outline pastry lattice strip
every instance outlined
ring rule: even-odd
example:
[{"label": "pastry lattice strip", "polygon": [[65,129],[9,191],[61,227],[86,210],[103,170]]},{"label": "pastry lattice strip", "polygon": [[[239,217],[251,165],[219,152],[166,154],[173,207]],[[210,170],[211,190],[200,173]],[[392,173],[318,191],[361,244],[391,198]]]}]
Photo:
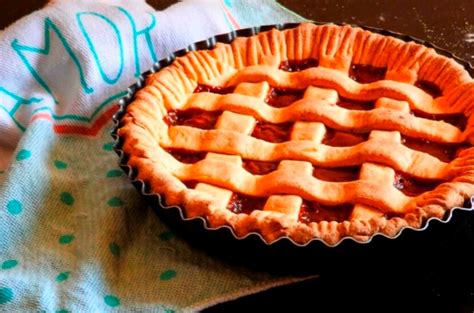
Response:
[{"label": "pastry lattice strip", "polygon": [[[303,199],[299,196],[293,195],[270,195],[266,201],[263,210],[285,215],[295,223],[298,219],[299,213]],[[256,121],[252,116],[243,115],[227,111],[224,111],[216,123],[216,129],[233,131],[248,135],[250,135],[255,127]],[[216,187],[205,183],[198,183],[195,189],[210,195],[214,198],[216,208],[226,208],[233,194],[231,190]],[[235,93],[242,94],[258,98],[263,101],[269,91],[268,84],[247,84],[243,83],[236,88]],[[233,156],[208,153],[205,159],[219,160],[239,166],[243,166],[241,157],[237,155]],[[308,127],[305,127],[304,123],[300,123],[297,131],[293,131],[292,136],[297,138],[303,136],[309,140],[314,139],[321,141],[323,137],[320,135],[312,136],[314,132],[308,132]],[[320,123],[307,123],[314,128],[322,130],[325,126]],[[282,163],[279,168],[286,166]]]},{"label": "pastry lattice strip", "polygon": [[[244,173],[241,156],[232,156],[209,153],[206,158],[197,165],[188,166],[189,173],[193,173],[192,169],[199,166],[204,167],[206,163],[214,163],[209,168],[221,169],[223,173],[216,173],[217,175],[200,174],[206,176],[205,180],[212,184],[201,183],[196,186],[196,190],[202,191],[213,195],[216,199],[216,206],[222,208],[228,203],[232,195],[231,190],[212,186],[216,181],[219,185],[233,180],[226,176],[219,183],[218,174],[222,175],[230,169],[234,169],[235,177],[248,176],[250,185],[258,183],[258,179],[270,181],[264,177],[256,177]],[[284,182],[289,185],[287,195],[271,195],[270,191],[264,209],[265,210],[287,214],[293,221],[297,220],[303,197],[322,202],[328,202],[323,193],[319,191],[319,197],[311,198],[315,192],[306,191],[298,185],[298,181],[293,180],[293,182]],[[276,181],[282,181],[277,176],[283,176],[286,180],[291,175],[313,183],[316,181],[323,191],[326,184],[338,184],[320,181],[312,176],[313,168],[311,163],[302,161],[292,161],[286,160],[281,162],[277,170],[277,175],[269,174],[275,176]],[[256,121],[253,117],[225,111],[218,120],[216,126],[218,130],[230,130],[247,135],[251,134]],[[291,136],[291,140],[305,140],[316,145],[320,144],[324,137],[325,127],[323,123],[305,122],[295,122]],[[235,92],[245,93],[263,99],[268,91],[268,86],[264,84],[246,84],[239,85]],[[389,212],[400,210],[404,205],[399,205],[409,201],[409,198],[403,195],[391,185],[384,186],[385,191],[392,194],[391,199],[397,198],[395,206],[388,207],[382,205],[382,209]],[[348,191],[353,185],[356,191],[364,189],[367,185],[371,185],[370,191],[377,187],[375,183],[355,181],[340,184],[341,192],[336,194],[336,197],[343,194],[350,195]],[[337,98],[337,93],[333,91],[315,88],[310,88],[304,96],[326,100],[332,98]],[[339,199],[333,199],[335,204],[345,203],[344,201],[354,202],[360,195],[356,192],[352,198],[342,198],[342,202],[338,202]],[[299,191],[299,194],[292,194],[292,191]],[[232,190],[240,189],[232,185]],[[254,196],[265,196],[265,194],[257,194]],[[244,189],[244,183],[239,187]],[[199,173],[196,177],[200,177]]]},{"label": "pastry lattice strip", "polygon": [[318,102],[310,98],[303,99],[283,108],[274,108],[257,98],[236,94],[221,95],[203,92],[191,95],[188,101],[181,106],[171,108],[183,110],[198,108],[208,111],[227,110],[256,117],[261,120],[274,124],[297,121],[304,115],[306,120],[322,122],[330,127],[345,130],[359,129],[364,130],[374,129],[399,131],[403,134],[413,137],[420,137],[437,142],[457,143],[464,140],[462,131],[453,125],[443,122],[416,117],[407,112],[402,112],[385,108],[378,108],[368,111],[349,110],[338,106],[317,106]]},{"label": "pastry lattice strip", "polygon": [[[397,170],[422,179],[438,179],[449,180],[452,174],[449,164],[441,161],[434,156],[408,148],[399,141],[388,141],[375,137],[371,138],[367,141],[355,146],[345,147],[334,147],[323,145],[318,142],[310,141],[303,138],[294,138],[290,141],[281,143],[272,143],[252,137],[248,133],[237,132],[230,128],[221,128],[217,130],[205,130],[184,126],[171,126],[168,133],[169,139],[162,143],[170,148],[188,149],[195,151],[210,151],[218,153],[231,153],[240,155],[246,159],[265,161],[276,161],[288,159],[307,161],[317,166],[332,167],[358,165],[364,162],[374,162],[383,163]],[[306,91],[303,99],[296,102],[308,102],[308,109],[301,112],[297,119],[302,117],[306,120],[311,120],[311,109],[316,108],[320,110],[337,107],[332,104],[337,102],[337,93],[333,90],[330,97],[328,93],[317,94],[323,89],[310,86]],[[247,96],[247,107],[253,107],[269,106],[263,102],[264,95],[259,97]],[[264,83],[255,84],[243,83],[238,88],[248,88],[254,85],[268,90],[268,85]],[[402,114],[392,108],[377,108],[376,110],[385,110],[393,115]],[[343,115],[352,111],[343,109],[343,113],[337,110],[331,116]],[[201,103],[209,105],[209,101],[204,97],[193,103]],[[293,125],[296,129],[304,122],[298,121]],[[387,149],[380,149],[380,145],[385,145]],[[234,110],[244,114],[243,110]],[[320,123],[314,121],[315,126]],[[370,116],[365,119],[371,120]],[[239,107],[230,107],[234,109]]]},{"label": "pastry lattice strip", "polygon": [[[395,177],[395,173],[393,169],[389,167],[377,164],[369,163],[363,163],[361,168],[360,179],[375,181],[383,185],[393,185]],[[377,209],[363,204],[356,204],[351,215],[351,219],[368,220],[374,218],[383,216],[383,213]],[[410,111],[408,103],[387,98],[379,98],[376,103],[376,107],[385,107],[395,109],[404,112],[408,112]],[[380,138],[387,142],[401,143],[401,138],[400,133],[395,131],[391,132],[379,131],[372,131],[369,136],[369,138]]]},{"label": "pastry lattice strip", "polygon": [[459,105],[455,105],[447,106],[448,97],[439,97],[435,99],[430,95],[421,89],[411,84],[389,80],[383,80],[371,83],[363,84],[356,82],[345,73],[338,70],[321,67],[316,67],[297,72],[287,72],[272,66],[267,66],[261,65],[248,67],[239,71],[227,82],[226,86],[234,86],[244,82],[251,82],[256,83],[264,81],[268,82],[271,86],[279,88],[298,89],[304,89],[310,86],[316,86],[336,90],[341,96],[355,100],[363,100],[374,101],[381,97],[385,97],[408,102],[411,109],[434,114],[461,113],[463,106]]}]

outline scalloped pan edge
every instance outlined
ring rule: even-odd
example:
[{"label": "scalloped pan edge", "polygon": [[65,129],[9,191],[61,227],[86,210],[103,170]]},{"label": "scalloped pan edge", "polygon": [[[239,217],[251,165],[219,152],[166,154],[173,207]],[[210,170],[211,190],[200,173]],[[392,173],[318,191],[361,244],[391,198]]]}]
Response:
[{"label": "scalloped pan edge", "polygon": [[[230,43],[237,37],[248,37],[274,28],[281,30],[297,27],[300,23],[287,23],[283,24],[267,25],[248,28],[214,36],[207,39],[190,44],[187,48],[176,51],[153,65],[151,69],[143,73],[138,77],[138,81],[127,89],[127,94],[119,102],[119,108],[113,117],[114,127],[111,134],[114,139],[114,149],[119,157],[119,165],[125,172],[132,183],[144,197],[157,205],[153,208],[159,213],[177,213],[181,221],[188,224],[198,221],[199,225],[195,223],[190,227],[199,227],[206,231],[226,233],[239,241],[251,238],[255,238],[266,246],[277,246],[282,243],[287,242],[294,246],[302,248],[318,245],[320,247],[333,248],[340,245],[344,242],[352,242],[357,245],[366,245],[379,238],[394,240],[409,230],[419,233],[425,231],[435,223],[448,224],[455,215],[473,212],[474,195],[471,199],[471,208],[463,207],[451,208],[443,219],[433,218],[428,219],[421,228],[403,227],[394,237],[379,233],[373,235],[364,242],[352,237],[345,237],[336,243],[332,245],[319,238],[314,238],[304,244],[297,243],[287,236],[283,236],[269,243],[258,232],[251,232],[241,237],[237,236],[231,227],[226,225],[214,228],[209,227],[205,218],[199,216],[187,219],[181,207],[175,206],[166,206],[160,194],[148,192],[146,182],[136,179],[132,169],[126,162],[127,156],[121,148],[122,142],[117,132],[126,108],[133,100],[135,92],[142,88],[146,77],[170,65],[177,57],[182,56],[191,51],[207,49],[212,49],[217,42]],[[379,28],[355,24],[348,24],[354,27],[358,27],[384,35],[392,36],[405,41],[412,41],[434,49],[440,54],[453,59],[462,65],[473,77],[474,69],[471,64],[457,57],[449,51],[442,49],[431,43],[411,36]],[[317,25],[329,24],[322,22],[311,22]]]}]

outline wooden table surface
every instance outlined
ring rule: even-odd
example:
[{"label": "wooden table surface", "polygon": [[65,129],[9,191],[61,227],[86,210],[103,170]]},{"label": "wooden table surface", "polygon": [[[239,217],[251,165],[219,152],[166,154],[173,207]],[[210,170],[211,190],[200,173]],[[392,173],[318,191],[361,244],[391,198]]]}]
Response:
[{"label": "wooden table surface", "polygon": [[[373,265],[369,264],[362,268],[353,268],[353,264],[342,265],[339,274],[321,275],[320,279],[278,288],[219,305],[205,311],[208,312],[239,312],[262,306],[268,310],[283,311],[302,311],[308,308],[312,312],[352,311],[356,312],[361,309],[382,312],[393,311],[410,312],[414,310],[424,312],[474,312],[474,259],[471,255],[474,249],[474,236],[470,230],[474,224],[474,219],[468,223],[467,230],[446,245],[455,247],[449,250],[442,250],[425,259],[407,259],[397,269],[382,267],[386,262],[383,255],[372,260]],[[391,30],[420,38],[452,52],[459,57],[469,62],[474,63],[474,0],[369,0],[280,0],[283,5],[309,19],[325,22],[343,22],[378,27]],[[17,19],[43,6],[48,1],[40,0],[0,0],[1,13],[0,20],[0,30]],[[163,0],[148,0],[150,4],[157,9],[163,9],[177,1]],[[375,304],[378,299],[384,301],[383,305]],[[398,287],[399,282],[403,282],[402,286]]]}]

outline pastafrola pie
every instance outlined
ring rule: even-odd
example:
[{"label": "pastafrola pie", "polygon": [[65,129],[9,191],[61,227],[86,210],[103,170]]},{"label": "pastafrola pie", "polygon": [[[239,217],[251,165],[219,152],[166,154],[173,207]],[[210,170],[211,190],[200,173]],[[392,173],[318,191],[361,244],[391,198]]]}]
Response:
[{"label": "pastafrola pie", "polygon": [[288,237],[300,245],[317,238],[332,246],[347,236],[365,242],[375,234],[394,236],[406,227],[419,228],[431,217],[441,218],[454,207],[460,206],[474,194],[474,137],[473,132],[474,82],[466,70],[452,59],[422,45],[371,32],[357,27],[303,23],[297,27],[281,31],[274,29],[249,37],[238,37],[229,44],[217,43],[213,49],[188,52],[163,69],[148,76],[145,84],[127,107],[118,131],[129,164],[153,192],[163,195],[166,205],[179,205],[187,217],[203,216],[211,227],[229,225],[239,237],[256,231],[269,243],[281,237]]}]

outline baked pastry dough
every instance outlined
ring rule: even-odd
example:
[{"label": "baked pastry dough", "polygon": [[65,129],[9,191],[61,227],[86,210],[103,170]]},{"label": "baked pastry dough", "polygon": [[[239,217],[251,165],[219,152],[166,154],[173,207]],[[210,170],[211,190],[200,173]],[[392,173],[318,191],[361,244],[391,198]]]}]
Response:
[{"label": "baked pastry dough", "polygon": [[228,224],[239,237],[257,231],[269,243],[285,235],[301,245],[317,237],[331,246],[348,236],[364,242],[379,232],[393,237],[404,227],[420,228],[429,217],[441,218],[453,207],[462,205],[474,192],[474,164],[473,133],[474,81],[460,64],[424,46],[349,26],[303,24],[298,27],[281,31],[275,29],[246,38],[238,37],[230,44],[217,43],[214,49],[194,51],[176,59],[171,65],[147,77],[145,86],[136,92],[134,100],[127,108],[118,130],[129,165],[137,170],[138,177],[149,185],[152,192],[163,195],[167,205],[181,206],[187,217],[203,216],[212,228]]}]

